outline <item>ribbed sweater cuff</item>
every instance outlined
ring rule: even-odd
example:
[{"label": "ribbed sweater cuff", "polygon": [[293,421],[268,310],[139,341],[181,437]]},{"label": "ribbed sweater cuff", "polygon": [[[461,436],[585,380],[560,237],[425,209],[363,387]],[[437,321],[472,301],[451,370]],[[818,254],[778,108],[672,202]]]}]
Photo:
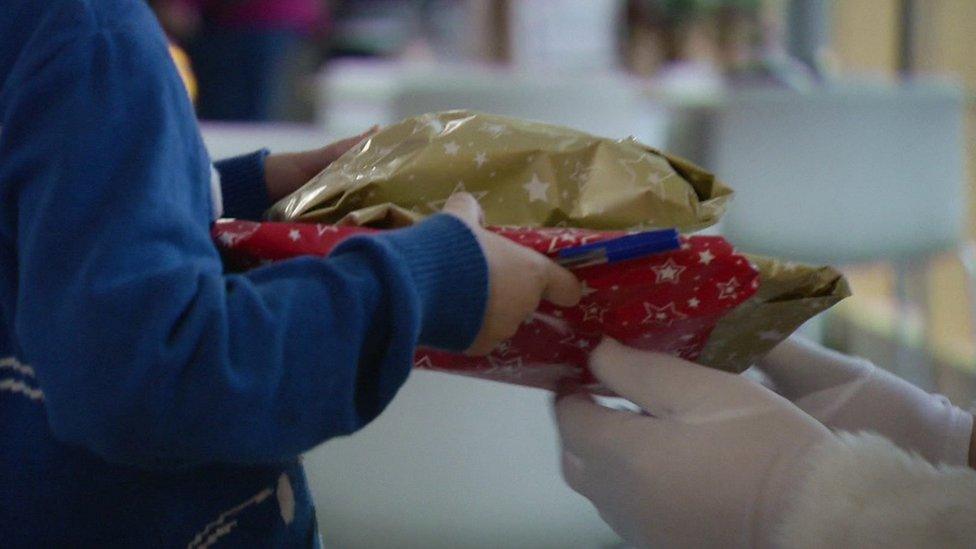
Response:
[{"label": "ribbed sweater cuff", "polygon": [[265,172],[264,161],[270,152],[265,149],[252,153],[219,161],[214,164],[220,174],[224,211],[224,216],[234,218],[253,220],[259,220],[266,209],[270,207],[270,201],[265,180]]},{"label": "ribbed sweater cuff", "polygon": [[387,240],[399,253],[406,263],[420,298],[422,322],[419,344],[453,351],[461,351],[471,346],[481,327],[488,297],[488,266],[481,247],[472,231],[462,222],[451,215],[438,214],[413,227],[386,233],[378,237]]}]

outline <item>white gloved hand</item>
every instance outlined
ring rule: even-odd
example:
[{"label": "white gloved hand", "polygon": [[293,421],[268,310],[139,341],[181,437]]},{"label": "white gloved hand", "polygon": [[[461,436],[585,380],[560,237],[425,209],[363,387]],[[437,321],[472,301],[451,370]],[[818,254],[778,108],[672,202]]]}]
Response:
[{"label": "white gloved hand", "polygon": [[607,522],[624,540],[639,546],[668,547],[768,547],[782,513],[802,480],[804,456],[811,448],[823,444],[838,444],[829,430],[775,393],[742,377],[710,369],[674,357],[630,349],[607,339],[591,354],[591,371],[605,386],[647,411],[650,415],[611,409],[597,404],[588,394],[574,393],[558,398],[554,406],[563,448],[563,475],[571,487],[589,499]]},{"label": "white gloved hand", "polygon": [[973,424],[972,415],[953,405],[943,396],[930,394],[863,359],[853,358],[824,348],[802,338],[791,338],[778,346],[756,366],[774,382],[776,391],[831,429],[854,432],[871,431],[883,435],[907,451],[914,451],[931,462],[955,465],[967,465]]}]

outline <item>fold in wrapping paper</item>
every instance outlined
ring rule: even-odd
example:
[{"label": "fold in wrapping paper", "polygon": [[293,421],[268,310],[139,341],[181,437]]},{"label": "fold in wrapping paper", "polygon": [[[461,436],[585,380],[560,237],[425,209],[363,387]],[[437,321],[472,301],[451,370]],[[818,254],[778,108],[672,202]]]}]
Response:
[{"label": "fold in wrapping paper", "polygon": [[[716,325],[724,315],[753,296],[760,285],[759,274],[745,257],[736,253],[723,238],[711,236],[682,237],[681,249],[615,263],[589,266],[574,271],[584,284],[584,295],[578,306],[565,308],[543,303],[535,314],[521,326],[517,333],[486,357],[472,357],[429,349],[419,350],[414,360],[417,367],[554,390],[559,380],[573,378],[585,384],[594,381],[586,368],[588,352],[606,335],[633,347],[667,353],[698,361]],[[238,269],[249,269],[264,263],[302,255],[327,255],[344,238],[374,231],[369,228],[311,224],[263,223],[224,221],[215,225],[214,238],[220,245],[226,262]],[[554,258],[560,250],[623,235],[619,232],[602,232],[571,229],[492,228],[499,235]]]},{"label": "fold in wrapping paper", "polygon": [[353,212],[381,206],[401,225],[440,211],[449,195],[462,190],[472,193],[483,206],[488,225],[561,226],[598,229],[673,228],[691,230],[711,225],[721,216],[732,190],[696,166],[641,144],[631,138],[617,141],[593,136],[570,129],[497,116],[459,111],[413,117],[383,130],[353,148],[299,190],[277,203],[269,213],[269,219],[347,224],[358,224],[343,218]]},{"label": "fold in wrapping paper", "polygon": [[[274,206],[268,215],[273,219],[358,226],[395,227],[408,225],[440,209],[454,191],[469,191],[480,201],[489,224],[529,227],[577,227],[604,230],[625,230],[666,228],[693,231],[717,222],[733,192],[708,172],[630,139],[615,141],[556,126],[464,111],[451,111],[412,118],[385,129],[358,145],[303,187]],[[830,267],[813,267],[759,257],[748,257],[760,273],[761,283],[755,295],[719,319],[697,360],[711,366],[736,373],[747,368],[806,321],[851,294],[844,277]]]}]

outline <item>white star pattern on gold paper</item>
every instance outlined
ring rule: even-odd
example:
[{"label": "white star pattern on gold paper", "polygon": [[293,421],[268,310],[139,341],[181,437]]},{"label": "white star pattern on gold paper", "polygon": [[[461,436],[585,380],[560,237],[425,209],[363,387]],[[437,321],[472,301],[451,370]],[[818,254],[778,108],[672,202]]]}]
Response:
[{"label": "white star pattern on gold paper", "polygon": [[528,182],[522,185],[529,195],[529,201],[547,201],[547,192],[550,184],[539,179],[537,174],[533,173],[532,179]]},{"label": "white star pattern on gold paper", "polygon": [[680,275],[687,267],[677,265],[672,258],[668,258],[664,263],[650,268],[656,273],[656,283],[660,284],[665,282],[673,284],[678,284],[680,281]]},{"label": "white star pattern on gold paper", "polygon": [[458,154],[459,149],[459,145],[452,141],[443,145],[445,154],[453,156]]},{"label": "white star pattern on gold paper", "polygon": [[603,323],[603,316],[607,310],[594,303],[580,305],[584,315],[582,320],[584,321],[596,320]]},{"label": "white star pattern on gold paper", "polygon": [[297,241],[301,239],[301,235],[300,231],[296,229],[293,229],[289,231],[288,237],[293,241]]},{"label": "white star pattern on gold paper", "polygon": [[481,151],[476,154],[474,158],[474,161],[479,169],[483,166],[483,164],[487,162],[487,156],[485,152]]},{"label": "white star pattern on gold paper", "polygon": [[507,132],[507,130],[505,126],[501,124],[486,123],[482,125],[482,129],[487,133],[493,138],[496,138]]},{"label": "white star pattern on gold paper", "polygon": [[642,324],[656,324],[661,326],[670,327],[675,320],[682,320],[688,316],[676,310],[674,302],[670,302],[662,308],[646,302],[643,303],[646,313],[646,317],[642,320]]},{"label": "white star pattern on gold paper", "polygon": [[627,160],[621,159],[620,163],[624,170],[628,174],[631,183],[636,182],[636,166],[644,162],[650,162],[649,175],[646,181],[649,185],[655,187],[659,193],[662,191],[661,186],[664,176],[657,171],[657,169],[644,154],[640,154],[637,159],[631,159]]},{"label": "white star pattern on gold paper", "polygon": [[723,283],[717,283],[716,286],[719,292],[718,299],[734,299],[737,297],[740,284],[737,279],[734,277],[728,281]]},{"label": "white star pattern on gold paper", "polygon": [[[450,195],[456,194],[460,192],[466,192],[472,195],[479,203],[488,193],[488,191],[474,191],[466,189],[465,184],[463,180],[459,180]],[[442,198],[444,199],[426,202],[431,211],[437,212],[441,211],[447,200],[447,198]]]},{"label": "white star pattern on gold paper", "polygon": [[699,253],[699,264],[709,265],[715,257],[709,249]]}]

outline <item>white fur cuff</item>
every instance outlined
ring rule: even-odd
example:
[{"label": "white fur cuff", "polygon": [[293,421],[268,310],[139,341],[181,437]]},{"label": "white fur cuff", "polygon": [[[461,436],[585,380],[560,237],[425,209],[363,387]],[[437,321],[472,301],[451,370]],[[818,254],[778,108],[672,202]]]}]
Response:
[{"label": "white fur cuff", "polygon": [[776,546],[798,548],[877,547],[976,547],[976,471],[964,467],[934,466],[920,457],[906,453],[881,436],[867,433],[856,434],[842,433],[838,437],[839,443],[827,443],[815,448],[809,456],[809,475],[802,483],[783,521],[777,529]]}]

